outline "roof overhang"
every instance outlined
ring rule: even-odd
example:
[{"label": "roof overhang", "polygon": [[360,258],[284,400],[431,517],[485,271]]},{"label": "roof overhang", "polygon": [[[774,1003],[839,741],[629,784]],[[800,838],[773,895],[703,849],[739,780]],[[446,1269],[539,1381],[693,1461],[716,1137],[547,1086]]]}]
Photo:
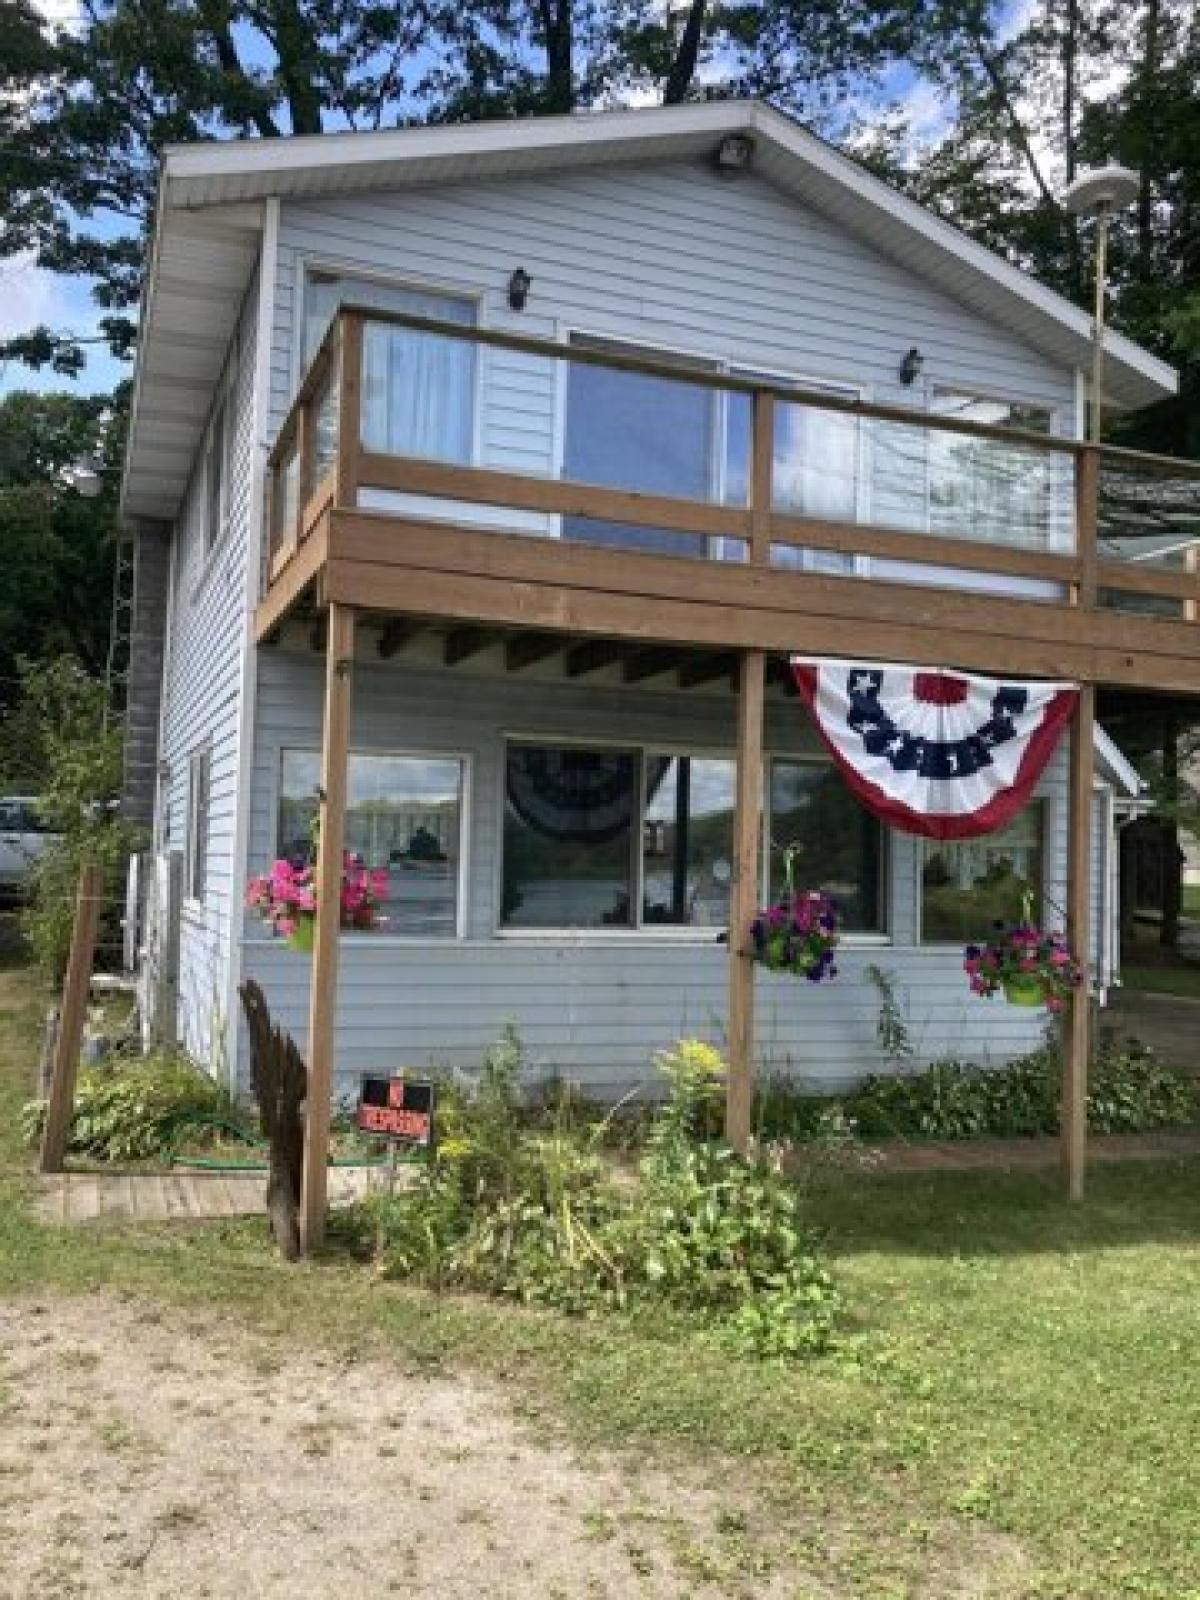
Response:
[{"label": "roof overhang", "polygon": [[[273,196],[302,199],[337,193],[468,182],[595,166],[712,158],[718,143],[732,133],[754,138],[753,172],[811,206],[911,272],[927,279],[1059,365],[1079,371],[1089,366],[1093,326],[1087,313],[887,185],[785,116],[759,101],[719,101],[680,106],[494,122],[262,140],[225,141],[169,147],[164,158],[155,244],[144,307],[124,503],[130,515],[171,516],[178,505],[208,404],[197,422],[186,400],[215,384],[257,254],[262,202]],[[1106,399],[1121,409],[1143,406],[1177,392],[1175,370],[1118,333],[1106,336]]]}]

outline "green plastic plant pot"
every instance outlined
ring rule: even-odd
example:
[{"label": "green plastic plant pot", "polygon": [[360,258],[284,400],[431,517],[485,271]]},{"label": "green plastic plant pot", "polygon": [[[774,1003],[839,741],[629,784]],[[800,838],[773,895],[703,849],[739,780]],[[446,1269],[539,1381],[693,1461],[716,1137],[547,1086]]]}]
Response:
[{"label": "green plastic plant pot", "polygon": [[311,913],[301,913],[296,918],[294,931],[287,939],[288,948],[309,954],[313,949],[315,934],[315,916]]},{"label": "green plastic plant pot", "polygon": [[1044,983],[1037,976],[1005,979],[1003,987],[1006,1000],[1011,1005],[1033,1008],[1042,1007],[1046,1002],[1046,993]]}]

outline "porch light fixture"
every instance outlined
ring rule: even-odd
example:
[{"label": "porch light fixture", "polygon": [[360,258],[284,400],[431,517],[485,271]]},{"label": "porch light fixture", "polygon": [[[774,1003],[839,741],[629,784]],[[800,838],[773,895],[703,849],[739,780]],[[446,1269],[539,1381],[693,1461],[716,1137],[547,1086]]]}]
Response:
[{"label": "porch light fixture", "polygon": [[750,135],[734,134],[724,138],[719,145],[716,154],[716,165],[719,171],[726,174],[735,174],[743,172],[748,169],[754,152],[754,140]]},{"label": "porch light fixture", "polygon": [[1107,281],[1107,254],[1109,225],[1113,213],[1129,206],[1140,192],[1140,178],[1136,172],[1118,165],[1110,165],[1079,174],[1063,193],[1063,205],[1072,215],[1094,217],[1096,222],[1095,265],[1095,300],[1093,322],[1093,364],[1091,388],[1091,411],[1089,435],[1092,441],[1099,442],[1102,416],[1104,333]]},{"label": "porch light fixture", "polygon": [[515,311],[523,311],[526,305],[532,281],[530,274],[522,267],[518,267],[512,272],[508,284],[508,304]]},{"label": "porch light fixture", "polygon": [[921,374],[924,366],[924,356],[917,347],[913,346],[906,352],[900,364],[899,373],[900,382],[905,386],[911,386]]}]

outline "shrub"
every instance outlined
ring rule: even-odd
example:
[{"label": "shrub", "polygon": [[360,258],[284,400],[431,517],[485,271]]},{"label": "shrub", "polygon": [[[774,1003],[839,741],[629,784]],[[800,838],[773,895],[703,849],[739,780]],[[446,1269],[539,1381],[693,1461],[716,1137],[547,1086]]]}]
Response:
[{"label": "shrub", "polygon": [[[780,1082],[766,1084],[760,1104],[759,1118],[764,1137],[808,1139],[819,1135],[823,1115],[835,1107],[865,1140],[895,1138],[953,1140],[1054,1135],[1060,1123],[1061,1059],[1056,1043],[1049,1043],[1006,1066],[989,1069],[952,1060],[939,1061],[919,1072],[869,1077],[855,1093],[834,1099],[799,1094]],[[1136,1041],[1104,1036],[1099,1042],[1089,1074],[1088,1119],[1091,1131],[1101,1133],[1146,1131],[1191,1122],[1200,1114],[1200,1093],[1192,1082],[1160,1063],[1149,1048]]]},{"label": "shrub", "polygon": [[796,1189],[767,1163],[748,1164],[706,1136],[725,1065],[714,1049],[689,1040],[657,1059],[669,1092],[651,1125],[637,1185],[617,1183],[599,1154],[605,1124],[580,1125],[566,1100],[533,1131],[524,1123],[516,1093],[518,1050],[511,1035],[490,1055],[474,1095],[452,1092],[445,1100],[439,1146],[409,1194],[369,1201],[383,1242],[382,1269],[436,1288],[464,1287],[584,1314],[659,1306],[698,1319],[743,1351],[765,1355],[792,1355],[821,1348],[829,1339],[838,1298],[815,1254]]},{"label": "shrub", "polygon": [[39,795],[41,816],[53,835],[31,869],[30,900],[21,920],[34,959],[51,984],[60,983],[70,947],[77,884],[82,863],[90,859],[102,869],[105,898],[98,941],[102,959],[120,949],[120,916],[128,856],[140,845],[143,831],[123,821],[116,809],[122,781],[122,744],[119,724],[105,725],[105,685],[89,676],[75,659],[64,656],[47,662],[21,662],[21,702],[0,730],[5,744],[21,741],[30,769],[28,780]]},{"label": "shrub", "polygon": [[[112,1162],[148,1159],[170,1153],[189,1117],[230,1116],[231,1109],[226,1093],[187,1059],[169,1054],[130,1059],[107,1069],[82,1071],[77,1086],[69,1147],[73,1152]],[[31,1144],[39,1138],[46,1108],[42,1101],[28,1103],[22,1114],[25,1133]]]}]

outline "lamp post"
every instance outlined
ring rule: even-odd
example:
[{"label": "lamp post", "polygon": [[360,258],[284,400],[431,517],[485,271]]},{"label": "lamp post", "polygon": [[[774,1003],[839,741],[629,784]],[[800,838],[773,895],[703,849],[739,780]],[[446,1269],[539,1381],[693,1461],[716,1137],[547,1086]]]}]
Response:
[{"label": "lamp post", "polygon": [[1103,385],[1103,370],[1109,224],[1114,213],[1130,205],[1140,190],[1139,174],[1119,165],[1108,165],[1102,168],[1081,173],[1063,192],[1063,204],[1072,215],[1094,217],[1096,222],[1095,261],[1094,343],[1091,388],[1091,412],[1088,436],[1092,442],[1099,442],[1101,430]]}]

